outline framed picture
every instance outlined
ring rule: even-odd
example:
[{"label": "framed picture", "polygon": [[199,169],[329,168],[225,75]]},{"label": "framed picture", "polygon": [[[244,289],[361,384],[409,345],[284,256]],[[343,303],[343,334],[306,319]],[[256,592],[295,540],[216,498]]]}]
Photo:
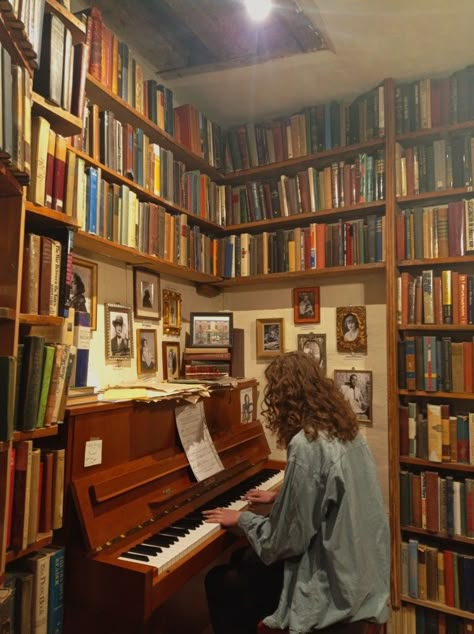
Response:
[{"label": "framed picture", "polygon": [[166,289],[163,292],[163,334],[178,336],[181,331],[181,294],[177,292]]},{"label": "framed picture", "polygon": [[294,323],[320,323],[320,287],[306,287],[304,288],[297,288],[293,289],[294,319]]},{"label": "framed picture", "polygon": [[194,347],[232,347],[233,313],[210,313],[202,312],[200,313],[190,313],[190,345]]},{"label": "framed picture", "polygon": [[133,357],[132,307],[115,304],[105,304],[105,325],[106,359],[129,359]]},{"label": "framed picture", "polygon": [[89,313],[90,315],[91,330],[97,330],[97,280],[98,264],[94,262],[78,257],[73,253],[70,303],[71,307],[78,311]]},{"label": "framed picture", "polygon": [[240,422],[244,424],[252,422],[254,418],[253,390],[254,388],[250,387],[249,388],[245,388],[240,391],[241,418]]},{"label": "framed picture", "polygon": [[298,350],[308,354],[314,357],[319,366],[319,368],[325,375],[327,366],[326,359],[326,334],[307,333],[303,334],[297,334],[297,340]]},{"label": "framed picture", "polygon": [[257,359],[271,358],[280,355],[284,350],[284,322],[282,318],[275,319],[273,318],[267,318],[265,319],[256,319],[256,326],[257,352]]},{"label": "framed picture", "polygon": [[336,312],[336,339],[338,352],[350,352],[367,353],[367,347],[366,310],[365,306],[352,306],[348,307],[337,307]]},{"label": "framed picture", "polygon": [[179,342],[163,342],[162,345],[163,367],[163,376],[164,380],[180,378],[180,346]]},{"label": "framed picture", "polygon": [[156,373],[158,360],[157,355],[157,333],[155,329],[137,329],[137,347],[139,344],[139,354],[137,354],[137,370],[139,374]]},{"label": "framed picture", "polygon": [[136,267],[133,269],[134,281],[134,315],[136,319],[151,320],[160,320],[160,278],[159,274],[149,270]]},{"label": "framed picture", "polygon": [[354,413],[356,414],[358,421],[368,424],[372,424],[372,371],[367,371],[355,370],[334,370],[334,380],[336,385],[349,403]]}]

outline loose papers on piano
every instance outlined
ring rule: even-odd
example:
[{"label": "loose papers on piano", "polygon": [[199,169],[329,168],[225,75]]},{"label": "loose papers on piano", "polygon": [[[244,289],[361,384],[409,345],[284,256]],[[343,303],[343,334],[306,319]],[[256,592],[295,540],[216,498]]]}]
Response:
[{"label": "loose papers on piano", "polygon": [[208,388],[200,384],[195,384],[189,385],[176,383],[172,384],[158,381],[148,382],[138,382],[131,384],[126,384],[113,386],[109,386],[100,391],[99,396],[99,400],[109,402],[113,402],[130,400],[151,401],[156,401],[175,398],[184,398],[193,402],[200,397],[208,397],[209,393]]}]

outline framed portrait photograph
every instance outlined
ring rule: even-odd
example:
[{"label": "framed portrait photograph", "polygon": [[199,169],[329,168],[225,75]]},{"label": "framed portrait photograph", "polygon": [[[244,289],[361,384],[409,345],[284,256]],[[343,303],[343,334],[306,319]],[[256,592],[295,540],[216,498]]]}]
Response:
[{"label": "framed portrait photograph", "polygon": [[154,320],[158,321],[160,318],[160,277],[158,273],[141,268],[136,267],[133,269],[134,283],[134,314],[135,318],[145,320]]},{"label": "framed portrait photograph", "polygon": [[139,374],[156,373],[158,360],[157,351],[157,333],[155,329],[137,329],[137,347],[139,344],[139,352],[137,355],[137,370]]},{"label": "framed portrait photograph", "polygon": [[320,370],[325,374],[327,366],[326,357],[326,334],[306,333],[297,335],[297,342],[298,350],[313,356],[318,364]]},{"label": "framed portrait photograph", "polygon": [[352,370],[334,370],[334,380],[336,385],[340,390],[345,398],[349,403],[359,422],[367,424],[372,424],[372,371]]},{"label": "framed portrait photograph", "polygon": [[336,340],[338,352],[363,353],[367,353],[367,338],[366,315],[366,310],[365,306],[352,306],[348,307],[336,307]]},{"label": "framed portrait photograph", "polygon": [[181,293],[166,289],[163,292],[163,334],[178,336],[181,331]]},{"label": "framed portrait photograph", "polygon": [[271,358],[279,355],[284,352],[284,322],[282,318],[275,319],[273,318],[267,318],[265,319],[257,319],[256,322],[257,359]]},{"label": "framed portrait photograph", "polygon": [[305,287],[303,288],[297,288],[293,289],[294,319],[294,324],[303,323],[320,323],[320,287]]},{"label": "framed portrait photograph", "polygon": [[133,332],[132,311],[131,307],[117,304],[105,304],[105,327],[106,359],[129,359],[133,357]]},{"label": "framed portrait photograph", "polygon": [[179,342],[163,342],[162,345],[163,369],[163,380],[176,379],[180,377],[180,346]]},{"label": "framed portrait photograph", "polygon": [[73,254],[72,265],[71,293],[70,296],[70,306],[77,311],[89,313],[90,315],[91,330],[97,330],[97,280],[98,264],[94,262],[81,258]]},{"label": "framed portrait photograph", "polygon": [[243,424],[249,423],[253,421],[255,417],[254,416],[253,389],[252,386],[248,388],[245,388],[240,391],[240,397],[241,415],[240,422]]},{"label": "framed portrait photograph", "polygon": [[232,347],[233,313],[219,313],[195,312],[190,314],[190,345],[194,347]]}]

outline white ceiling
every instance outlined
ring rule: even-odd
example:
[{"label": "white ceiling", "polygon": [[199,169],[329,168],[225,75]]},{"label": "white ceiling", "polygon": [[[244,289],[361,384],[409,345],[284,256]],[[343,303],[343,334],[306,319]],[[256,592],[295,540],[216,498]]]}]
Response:
[{"label": "white ceiling", "polygon": [[334,52],[324,51],[277,60],[254,66],[190,76],[166,82],[174,91],[180,103],[191,102],[216,121],[227,124],[261,119],[291,112],[303,106],[323,102],[331,98],[350,98],[373,87],[384,78],[389,77],[399,80],[437,75],[452,71],[474,62],[474,0],[316,0],[321,20],[334,48]]}]

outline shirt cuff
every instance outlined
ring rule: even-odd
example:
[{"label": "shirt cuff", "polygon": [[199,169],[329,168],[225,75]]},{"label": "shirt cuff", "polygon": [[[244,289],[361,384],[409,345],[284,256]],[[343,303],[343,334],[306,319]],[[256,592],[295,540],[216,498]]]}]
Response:
[{"label": "shirt cuff", "polygon": [[247,511],[242,511],[239,516],[238,522],[238,526],[244,530],[248,527],[255,515],[254,513]]}]

